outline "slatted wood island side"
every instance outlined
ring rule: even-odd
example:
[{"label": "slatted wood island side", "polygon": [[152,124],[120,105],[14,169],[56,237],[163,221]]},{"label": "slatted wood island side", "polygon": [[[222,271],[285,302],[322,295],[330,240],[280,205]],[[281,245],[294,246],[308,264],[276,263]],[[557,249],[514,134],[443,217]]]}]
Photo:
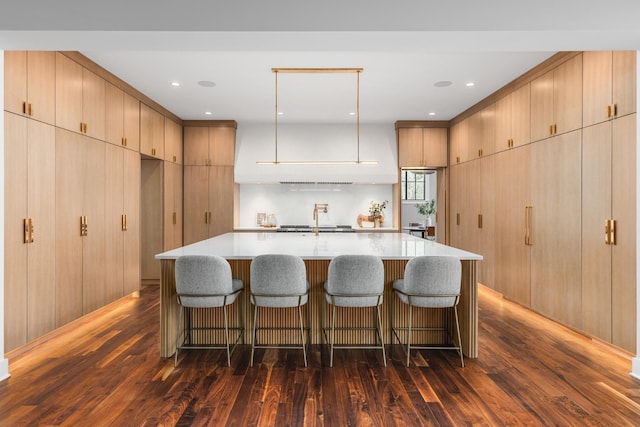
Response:
[{"label": "slatted wood island side", "polygon": [[[383,309],[383,328],[385,343],[392,344],[392,335],[390,326],[391,304],[396,304],[396,324],[403,324],[406,319],[406,312],[398,301],[392,297],[391,287],[393,280],[403,277],[405,266],[409,259],[418,256],[451,256],[460,259],[462,264],[462,279],[461,296],[458,309],[464,355],[468,357],[477,358],[478,308],[476,270],[476,262],[482,260],[482,256],[403,233],[324,233],[317,236],[312,233],[294,233],[242,232],[229,233],[156,255],[161,264],[160,331],[160,357],[171,357],[175,351],[175,345],[178,310],[175,287],[174,265],[177,258],[183,255],[218,255],[228,260],[231,266],[233,277],[243,280],[246,289],[240,304],[234,304],[230,314],[232,320],[242,313],[246,319],[245,343],[250,343],[253,311],[249,302],[250,278],[250,264],[253,257],[263,254],[292,254],[300,256],[305,262],[310,289],[307,312],[311,343],[316,344],[323,343],[322,331],[323,317],[323,286],[326,279],[329,262],[333,257],[344,254],[372,254],[381,257],[385,270],[385,291]],[[289,322],[296,325],[296,311],[274,309],[266,315],[271,326]],[[344,309],[342,315],[347,316],[350,325],[367,324],[371,322],[373,311]],[[260,343],[294,343],[297,336],[275,331],[260,335]],[[426,310],[414,315],[414,322],[422,318],[439,323],[453,324],[444,315],[443,310]],[[192,322],[201,326],[223,323],[218,315],[203,311],[194,314]],[[370,343],[374,338],[372,334],[357,332],[345,332],[339,338],[342,342],[359,343]],[[224,342],[220,333],[203,334],[195,340],[214,342]],[[426,331],[419,339],[425,343],[441,342],[443,337]],[[261,317],[261,325],[266,325]]]}]

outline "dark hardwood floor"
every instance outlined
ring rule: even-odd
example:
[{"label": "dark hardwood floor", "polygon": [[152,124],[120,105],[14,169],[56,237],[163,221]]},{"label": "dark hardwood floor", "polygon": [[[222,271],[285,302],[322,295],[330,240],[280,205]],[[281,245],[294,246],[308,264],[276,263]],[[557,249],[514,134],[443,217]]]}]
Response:
[{"label": "dark hardwood floor", "polygon": [[312,346],[308,368],[304,368],[301,351],[270,350],[257,352],[254,368],[249,367],[250,348],[243,347],[232,356],[232,368],[226,367],[226,357],[222,351],[193,351],[183,353],[177,369],[173,369],[173,359],[160,359],[158,337],[159,296],[157,287],[143,287],[140,298],[125,298],[28,351],[8,353],[12,377],[0,384],[0,426],[47,425],[89,426],[192,425],[296,425],[356,426],[431,425],[483,425],[640,426],[640,382],[630,376],[630,357],[596,343],[505,300],[485,288],[480,291],[479,359],[466,359],[463,369],[455,351],[421,351],[413,355],[411,367],[405,367],[401,348],[389,346],[389,367],[383,368],[377,350],[337,351],[333,369],[328,367],[328,352],[320,346]]}]

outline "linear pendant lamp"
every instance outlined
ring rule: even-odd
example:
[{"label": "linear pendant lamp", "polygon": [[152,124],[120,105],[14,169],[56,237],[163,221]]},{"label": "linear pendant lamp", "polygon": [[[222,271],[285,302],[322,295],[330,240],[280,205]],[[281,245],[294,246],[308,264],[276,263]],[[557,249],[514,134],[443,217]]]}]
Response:
[{"label": "linear pendant lamp", "polygon": [[[360,73],[364,70],[361,68],[272,68],[275,78],[275,156],[274,160],[262,161],[257,161],[256,164],[280,165],[278,164],[297,165],[353,165],[357,164],[366,165],[373,165],[378,164],[378,160],[360,160]],[[336,160],[280,160],[278,157],[278,128],[279,122],[278,115],[278,73],[356,73],[356,134],[357,154],[356,159]]]}]

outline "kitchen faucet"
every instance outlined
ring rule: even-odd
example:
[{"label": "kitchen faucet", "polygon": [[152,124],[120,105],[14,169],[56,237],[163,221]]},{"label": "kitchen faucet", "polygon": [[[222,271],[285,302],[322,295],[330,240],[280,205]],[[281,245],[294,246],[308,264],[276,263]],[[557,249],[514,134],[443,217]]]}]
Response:
[{"label": "kitchen faucet", "polygon": [[314,206],[313,213],[313,217],[315,221],[315,226],[314,231],[316,236],[320,235],[319,234],[319,212],[321,211],[325,213],[329,212],[328,211],[328,204],[326,203],[319,203],[321,204],[316,203]]}]

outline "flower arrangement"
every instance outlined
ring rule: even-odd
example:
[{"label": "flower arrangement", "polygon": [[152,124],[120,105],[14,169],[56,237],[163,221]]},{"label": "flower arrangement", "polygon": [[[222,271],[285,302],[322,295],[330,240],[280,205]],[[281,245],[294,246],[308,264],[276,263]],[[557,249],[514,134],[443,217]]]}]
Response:
[{"label": "flower arrangement", "polygon": [[423,204],[417,204],[416,207],[418,211],[419,214],[423,215],[428,216],[432,215],[436,213],[435,204],[435,199],[432,199]]},{"label": "flower arrangement", "polygon": [[379,203],[372,201],[371,200],[369,208],[369,212],[374,218],[376,217],[380,217],[382,213],[382,211],[386,208],[388,201],[386,200],[380,203]]}]

